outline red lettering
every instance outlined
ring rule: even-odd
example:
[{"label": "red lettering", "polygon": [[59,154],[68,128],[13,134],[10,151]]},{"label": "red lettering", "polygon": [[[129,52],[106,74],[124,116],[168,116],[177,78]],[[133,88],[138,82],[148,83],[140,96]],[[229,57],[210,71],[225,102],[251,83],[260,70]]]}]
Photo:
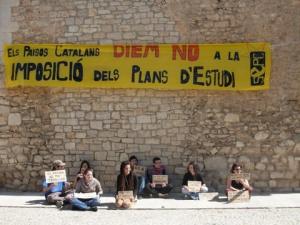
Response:
[{"label": "red lettering", "polygon": [[172,60],[176,60],[177,58],[177,54],[179,55],[180,59],[184,60],[195,61],[199,59],[199,46],[197,45],[187,45],[189,46],[183,45],[172,45]]},{"label": "red lettering", "polygon": [[131,56],[133,58],[138,58],[142,57],[142,46],[138,45],[134,45],[133,47],[132,45]]},{"label": "red lettering", "polygon": [[148,57],[148,55],[152,53],[155,57],[159,57],[159,45],[145,45],[147,46],[139,45],[114,45],[113,48],[113,54],[115,58],[125,57],[130,58],[128,57],[135,58]]},{"label": "red lettering", "polygon": [[115,45],[113,46],[114,52],[114,57],[118,58],[123,56],[124,54],[124,46],[120,45]]},{"label": "red lettering", "polygon": [[178,46],[180,45],[172,45],[172,59],[175,60],[176,60],[176,54],[177,52],[182,60],[186,60],[186,45]]},{"label": "red lettering", "polygon": [[188,48],[188,60],[190,61],[194,61],[198,60],[199,56],[199,46],[197,45],[189,45]]},{"label": "red lettering", "polygon": [[157,45],[148,45],[145,47],[145,51],[143,57],[147,57],[149,53],[149,49],[150,50],[153,52],[154,50],[155,54],[155,57],[159,57],[159,46]]}]

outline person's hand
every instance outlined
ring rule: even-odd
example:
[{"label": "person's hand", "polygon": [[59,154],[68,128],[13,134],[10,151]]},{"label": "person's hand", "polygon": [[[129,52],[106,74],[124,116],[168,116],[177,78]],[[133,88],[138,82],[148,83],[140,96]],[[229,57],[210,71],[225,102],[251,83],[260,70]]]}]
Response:
[{"label": "person's hand", "polygon": [[71,183],[69,182],[65,182],[65,188],[68,189],[71,187]]},{"label": "person's hand", "polygon": [[77,174],[76,178],[80,178],[79,179],[83,178],[83,176],[80,172],[79,174]]},{"label": "person's hand", "polygon": [[162,187],[166,187],[166,183],[162,183]]},{"label": "person's hand", "polygon": [[155,188],[155,183],[150,183],[150,186],[153,188]]}]

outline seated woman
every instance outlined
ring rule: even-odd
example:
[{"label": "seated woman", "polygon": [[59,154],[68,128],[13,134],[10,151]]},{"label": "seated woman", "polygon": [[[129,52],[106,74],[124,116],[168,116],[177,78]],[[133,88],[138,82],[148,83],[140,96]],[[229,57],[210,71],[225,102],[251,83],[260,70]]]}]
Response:
[{"label": "seated woman", "polygon": [[[230,176],[227,179],[227,184],[226,195],[228,195],[228,191],[233,191],[248,190],[250,195],[253,190],[253,189],[250,185],[247,179],[233,180],[232,180]],[[234,163],[231,168],[230,172],[234,174],[238,174],[242,172],[242,168],[241,165]]]},{"label": "seated woman", "polygon": [[82,210],[86,210],[97,211],[97,206],[101,205],[100,204],[99,194],[103,193],[100,182],[95,178],[93,176],[93,170],[91,169],[86,169],[83,175],[83,179],[80,179],[77,183],[75,191],[75,193],[91,193],[95,192],[97,196],[96,197],[88,198],[72,198],[70,201],[71,204],[73,209]]},{"label": "seated woman", "polygon": [[[203,179],[199,173],[197,164],[193,163],[195,162],[190,162],[187,167],[187,173],[184,174],[182,185],[182,192],[184,195],[188,195],[191,199],[195,200],[199,200],[199,193],[202,192],[207,192],[208,190],[203,180]],[[201,187],[199,191],[200,192],[190,192],[188,188],[188,181],[200,181],[201,183]]]},{"label": "seated woman", "polygon": [[143,193],[143,191],[145,187],[145,174],[143,175],[139,175],[135,173],[134,168],[134,167],[138,165],[138,160],[136,156],[132,155],[129,159],[129,160],[131,167],[132,172],[137,176],[138,184],[138,194],[140,198]]},{"label": "seated woman", "polygon": [[79,172],[78,172],[74,181],[73,187],[76,188],[77,183],[82,177],[83,179],[83,175],[84,173],[87,169],[91,169],[89,162],[87,160],[83,160],[81,163]]},{"label": "seated woman", "polygon": [[[60,208],[62,207],[64,202],[68,201],[65,197],[65,190],[69,188],[69,184],[70,183],[66,182],[48,183],[47,185],[46,180],[44,180],[43,183],[43,191],[45,194],[46,201],[50,204],[55,204]],[[53,162],[52,171],[57,170],[64,170],[65,163],[64,163],[60,160],[56,160]]]},{"label": "seated woman", "polygon": [[[117,187],[116,202],[116,206],[119,208],[130,208],[135,200],[135,198],[137,194],[137,177],[132,173],[130,163],[128,161],[122,162],[120,168],[120,173],[117,178]],[[132,191],[133,193],[133,197],[129,199],[125,199],[120,197],[118,194],[119,191]]]}]

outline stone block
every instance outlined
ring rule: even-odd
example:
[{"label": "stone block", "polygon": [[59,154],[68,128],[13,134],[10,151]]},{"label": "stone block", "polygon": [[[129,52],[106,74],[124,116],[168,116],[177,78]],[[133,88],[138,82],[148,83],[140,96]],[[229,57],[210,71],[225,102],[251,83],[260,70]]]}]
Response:
[{"label": "stone block", "polygon": [[90,125],[91,129],[102,130],[103,128],[103,122],[101,121],[90,121]]},{"label": "stone block", "polygon": [[269,136],[269,132],[265,131],[260,131],[256,133],[254,137],[255,139],[255,140],[259,141],[266,140]]},{"label": "stone block", "polygon": [[22,120],[21,119],[21,115],[18,113],[10,113],[8,117],[8,125],[11,126],[17,126],[21,125]]},{"label": "stone block", "polygon": [[223,156],[214,156],[205,159],[205,166],[206,170],[211,171],[227,171],[228,169],[227,161],[225,157]]},{"label": "stone block", "polygon": [[95,152],[95,160],[97,160],[101,161],[106,160],[107,156],[107,152],[103,151],[99,152]]},{"label": "stone block", "polygon": [[238,114],[230,113],[229,113],[225,115],[224,121],[227,122],[233,123],[235,122],[239,122],[240,120],[240,118]]}]

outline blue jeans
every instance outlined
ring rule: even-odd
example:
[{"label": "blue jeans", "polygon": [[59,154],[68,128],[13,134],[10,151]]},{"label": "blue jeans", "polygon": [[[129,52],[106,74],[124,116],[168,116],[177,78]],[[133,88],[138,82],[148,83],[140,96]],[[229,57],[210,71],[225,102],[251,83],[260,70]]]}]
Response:
[{"label": "blue jeans", "polygon": [[71,203],[73,209],[83,210],[87,210],[91,207],[98,206],[100,205],[100,200],[97,196],[96,198],[88,199],[79,199],[75,198],[71,199],[70,203]]},{"label": "blue jeans", "polygon": [[199,192],[190,192],[185,195],[188,195],[191,199],[195,200],[199,200]]},{"label": "blue jeans", "polygon": [[145,177],[143,176],[139,176],[137,177],[138,181],[138,194],[142,194],[145,187]]}]

